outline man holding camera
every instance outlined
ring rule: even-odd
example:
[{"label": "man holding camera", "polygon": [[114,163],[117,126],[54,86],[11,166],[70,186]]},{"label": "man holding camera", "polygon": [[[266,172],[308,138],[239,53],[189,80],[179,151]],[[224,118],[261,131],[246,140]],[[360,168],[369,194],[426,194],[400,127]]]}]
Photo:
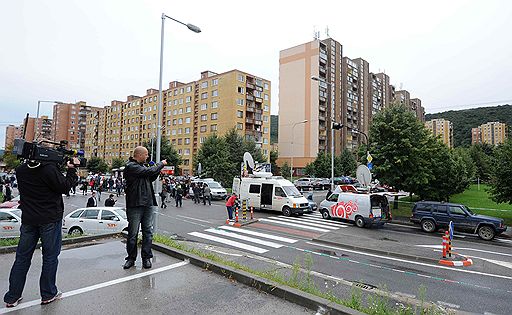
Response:
[{"label": "man holding camera", "polygon": [[22,224],[20,230],[20,237],[16,253],[16,257],[10,273],[9,282],[9,291],[3,296],[7,307],[13,307],[19,304],[22,298],[22,294],[33,254],[39,240],[41,239],[43,260],[40,281],[41,305],[49,304],[62,296],[56,285],[56,276],[59,256],[62,243],[62,221],[64,209],[62,194],[66,194],[77,182],[78,178],[75,166],[81,164],[78,159],[74,158],[72,163],[67,161],[67,173],[64,177],[55,162],[41,162],[27,161],[16,168],[16,172],[18,180],[18,187],[20,194],[20,208],[22,212]]},{"label": "man holding camera", "polygon": [[151,249],[152,243],[152,237],[153,211],[157,204],[152,183],[158,178],[160,172],[167,163],[165,159],[149,168],[143,164],[148,159],[148,151],[144,146],[139,146],[134,149],[133,156],[126,165],[124,171],[124,177],[126,180],[126,189],[125,189],[128,224],[127,254],[126,261],[123,268],[128,269],[134,266],[137,255],[137,240],[140,224],[142,228],[142,246],[141,255],[144,269],[152,268],[151,259],[153,257]]}]

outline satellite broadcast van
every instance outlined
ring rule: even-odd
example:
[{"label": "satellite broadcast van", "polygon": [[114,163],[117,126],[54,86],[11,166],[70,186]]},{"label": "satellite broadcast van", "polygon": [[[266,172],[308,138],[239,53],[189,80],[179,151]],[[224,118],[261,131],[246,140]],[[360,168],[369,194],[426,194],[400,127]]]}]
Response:
[{"label": "satellite broadcast van", "polygon": [[294,214],[302,214],[310,211],[308,200],[302,195],[292,183],[281,176],[272,176],[272,173],[260,173],[246,177],[241,177],[234,178],[232,191],[237,194],[240,200],[248,199],[247,205],[256,209],[260,209],[280,211],[286,216]]}]

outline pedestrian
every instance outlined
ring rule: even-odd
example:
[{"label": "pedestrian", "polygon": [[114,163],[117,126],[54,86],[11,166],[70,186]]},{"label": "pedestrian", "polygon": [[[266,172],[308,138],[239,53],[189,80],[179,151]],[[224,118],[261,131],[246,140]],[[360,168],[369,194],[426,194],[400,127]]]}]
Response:
[{"label": "pedestrian", "polygon": [[10,201],[12,198],[12,191],[10,185],[11,185],[10,183],[6,183],[5,186],[5,192],[3,200],[3,202]]},{"label": "pedestrian", "polygon": [[64,210],[64,205],[61,194],[67,193],[77,180],[75,165],[81,162],[75,157],[73,163],[67,162],[67,173],[64,177],[56,163],[27,161],[16,168],[20,198],[20,209],[22,214],[20,232],[20,236],[17,247],[15,260],[10,272],[8,292],[4,296],[4,301],[8,308],[17,306],[22,299],[22,295],[33,254],[39,240],[41,240],[42,266],[39,281],[42,306],[48,304],[60,298],[62,294],[57,288],[56,283],[57,266],[62,243],[62,222]]},{"label": "pedestrian", "polygon": [[122,191],[122,181],[118,178],[115,183],[117,196],[118,198],[121,195]]},{"label": "pedestrian", "polygon": [[232,194],[227,201],[226,204],[227,209],[228,213],[229,220],[233,220],[233,208],[235,204],[237,197],[236,193],[233,192]]},{"label": "pedestrian", "polygon": [[208,200],[208,204],[211,205],[211,190],[209,186],[205,183],[203,185],[203,205],[206,205],[206,201]]},{"label": "pedestrian", "polygon": [[126,261],[123,268],[128,269],[134,266],[137,255],[137,246],[139,227],[140,225],[142,229],[142,244],[141,255],[143,268],[147,269],[152,267],[151,259],[153,255],[151,250],[153,233],[152,229],[153,223],[153,215],[154,207],[158,206],[154,191],[152,182],[158,179],[160,172],[167,163],[165,159],[151,167],[148,167],[143,164],[148,158],[148,151],[144,146],[139,146],[134,149],[133,158],[131,156],[125,167],[123,176],[126,180],[126,187],[125,191],[126,199],[126,210],[128,222],[128,234],[126,247],[127,253]]},{"label": "pedestrian", "polygon": [[96,195],[95,191],[92,191],[92,194],[90,198],[89,197],[87,203],[86,207],[97,207],[98,202],[96,198]]},{"label": "pedestrian", "polygon": [[175,205],[177,207],[182,207],[182,201],[183,193],[182,184],[178,184],[176,187]]},{"label": "pedestrian", "polygon": [[85,179],[82,181],[82,185],[81,189],[83,193],[83,195],[87,195],[87,189],[88,185],[86,180]]},{"label": "pedestrian", "polygon": [[200,203],[200,196],[201,188],[199,183],[194,183],[190,184],[192,185],[193,197],[195,205]]},{"label": "pedestrian", "polygon": [[108,196],[110,197],[105,200],[105,206],[108,207],[114,207],[116,202],[118,201],[113,199],[114,195],[112,194],[111,194]]},{"label": "pedestrian", "polygon": [[164,183],[162,186],[162,191],[160,192],[161,202],[161,208],[167,208],[167,206],[165,202],[168,194],[167,191],[166,185]]},{"label": "pedestrian", "polygon": [[99,182],[99,184],[97,188],[98,196],[98,201],[101,201],[101,194],[103,190],[103,182],[101,182],[103,181]]}]

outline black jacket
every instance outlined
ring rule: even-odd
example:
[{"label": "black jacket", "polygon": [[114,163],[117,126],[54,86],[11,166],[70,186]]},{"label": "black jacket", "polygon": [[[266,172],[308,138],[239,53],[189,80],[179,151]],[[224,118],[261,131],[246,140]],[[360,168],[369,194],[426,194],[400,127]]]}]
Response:
[{"label": "black jacket", "polygon": [[112,198],[108,198],[104,201],[106,202],[104,203],[106,207],[112,207],[114,206],[116,201]]},{"label": "black jacket", "polygon": [[97,205],[97,198],[95,201],[95,197],[90,196],[92,197],[88,198],[87,204],[86,207],[96,207]]},{"label": "black jacket", "polygon": [[63,175],[55,163],[43,162],[38,166],[33,168],[24,163],[17,167],[16,171],[18,182],[18,187],[20,194],[20,205],[19,207],[22,211],[22,223],[32,225],[42,225],[57,222],[63,219],[64,205],[62,195],[68,193],[70,189],[76,185],[78,178],[76,174],[76,169],[72,168],[67,170],[67,176]]},{"label": "black jacket", "polygon": [[130,160],[126,165],[124,171],[124,177],[126,180],[125,197],[126,195],[126,207],[130,208],[142,206],[157,206],[157,203],[153,189],[152,182],[156,180],[164,166],[161,162],[151,167],[147,167],[130,158]]}]

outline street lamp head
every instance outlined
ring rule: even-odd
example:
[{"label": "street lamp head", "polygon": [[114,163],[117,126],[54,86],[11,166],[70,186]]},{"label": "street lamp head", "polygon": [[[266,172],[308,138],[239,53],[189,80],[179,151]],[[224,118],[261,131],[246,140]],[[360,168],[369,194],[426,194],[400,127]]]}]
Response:
[{"label": "street lamp head", "polygon": [[192,31],[196,33],[200,33],[201,31],[202,30],[198,27],[194,25],[189,23],[190,24],[186,24],[187,28]]}]

